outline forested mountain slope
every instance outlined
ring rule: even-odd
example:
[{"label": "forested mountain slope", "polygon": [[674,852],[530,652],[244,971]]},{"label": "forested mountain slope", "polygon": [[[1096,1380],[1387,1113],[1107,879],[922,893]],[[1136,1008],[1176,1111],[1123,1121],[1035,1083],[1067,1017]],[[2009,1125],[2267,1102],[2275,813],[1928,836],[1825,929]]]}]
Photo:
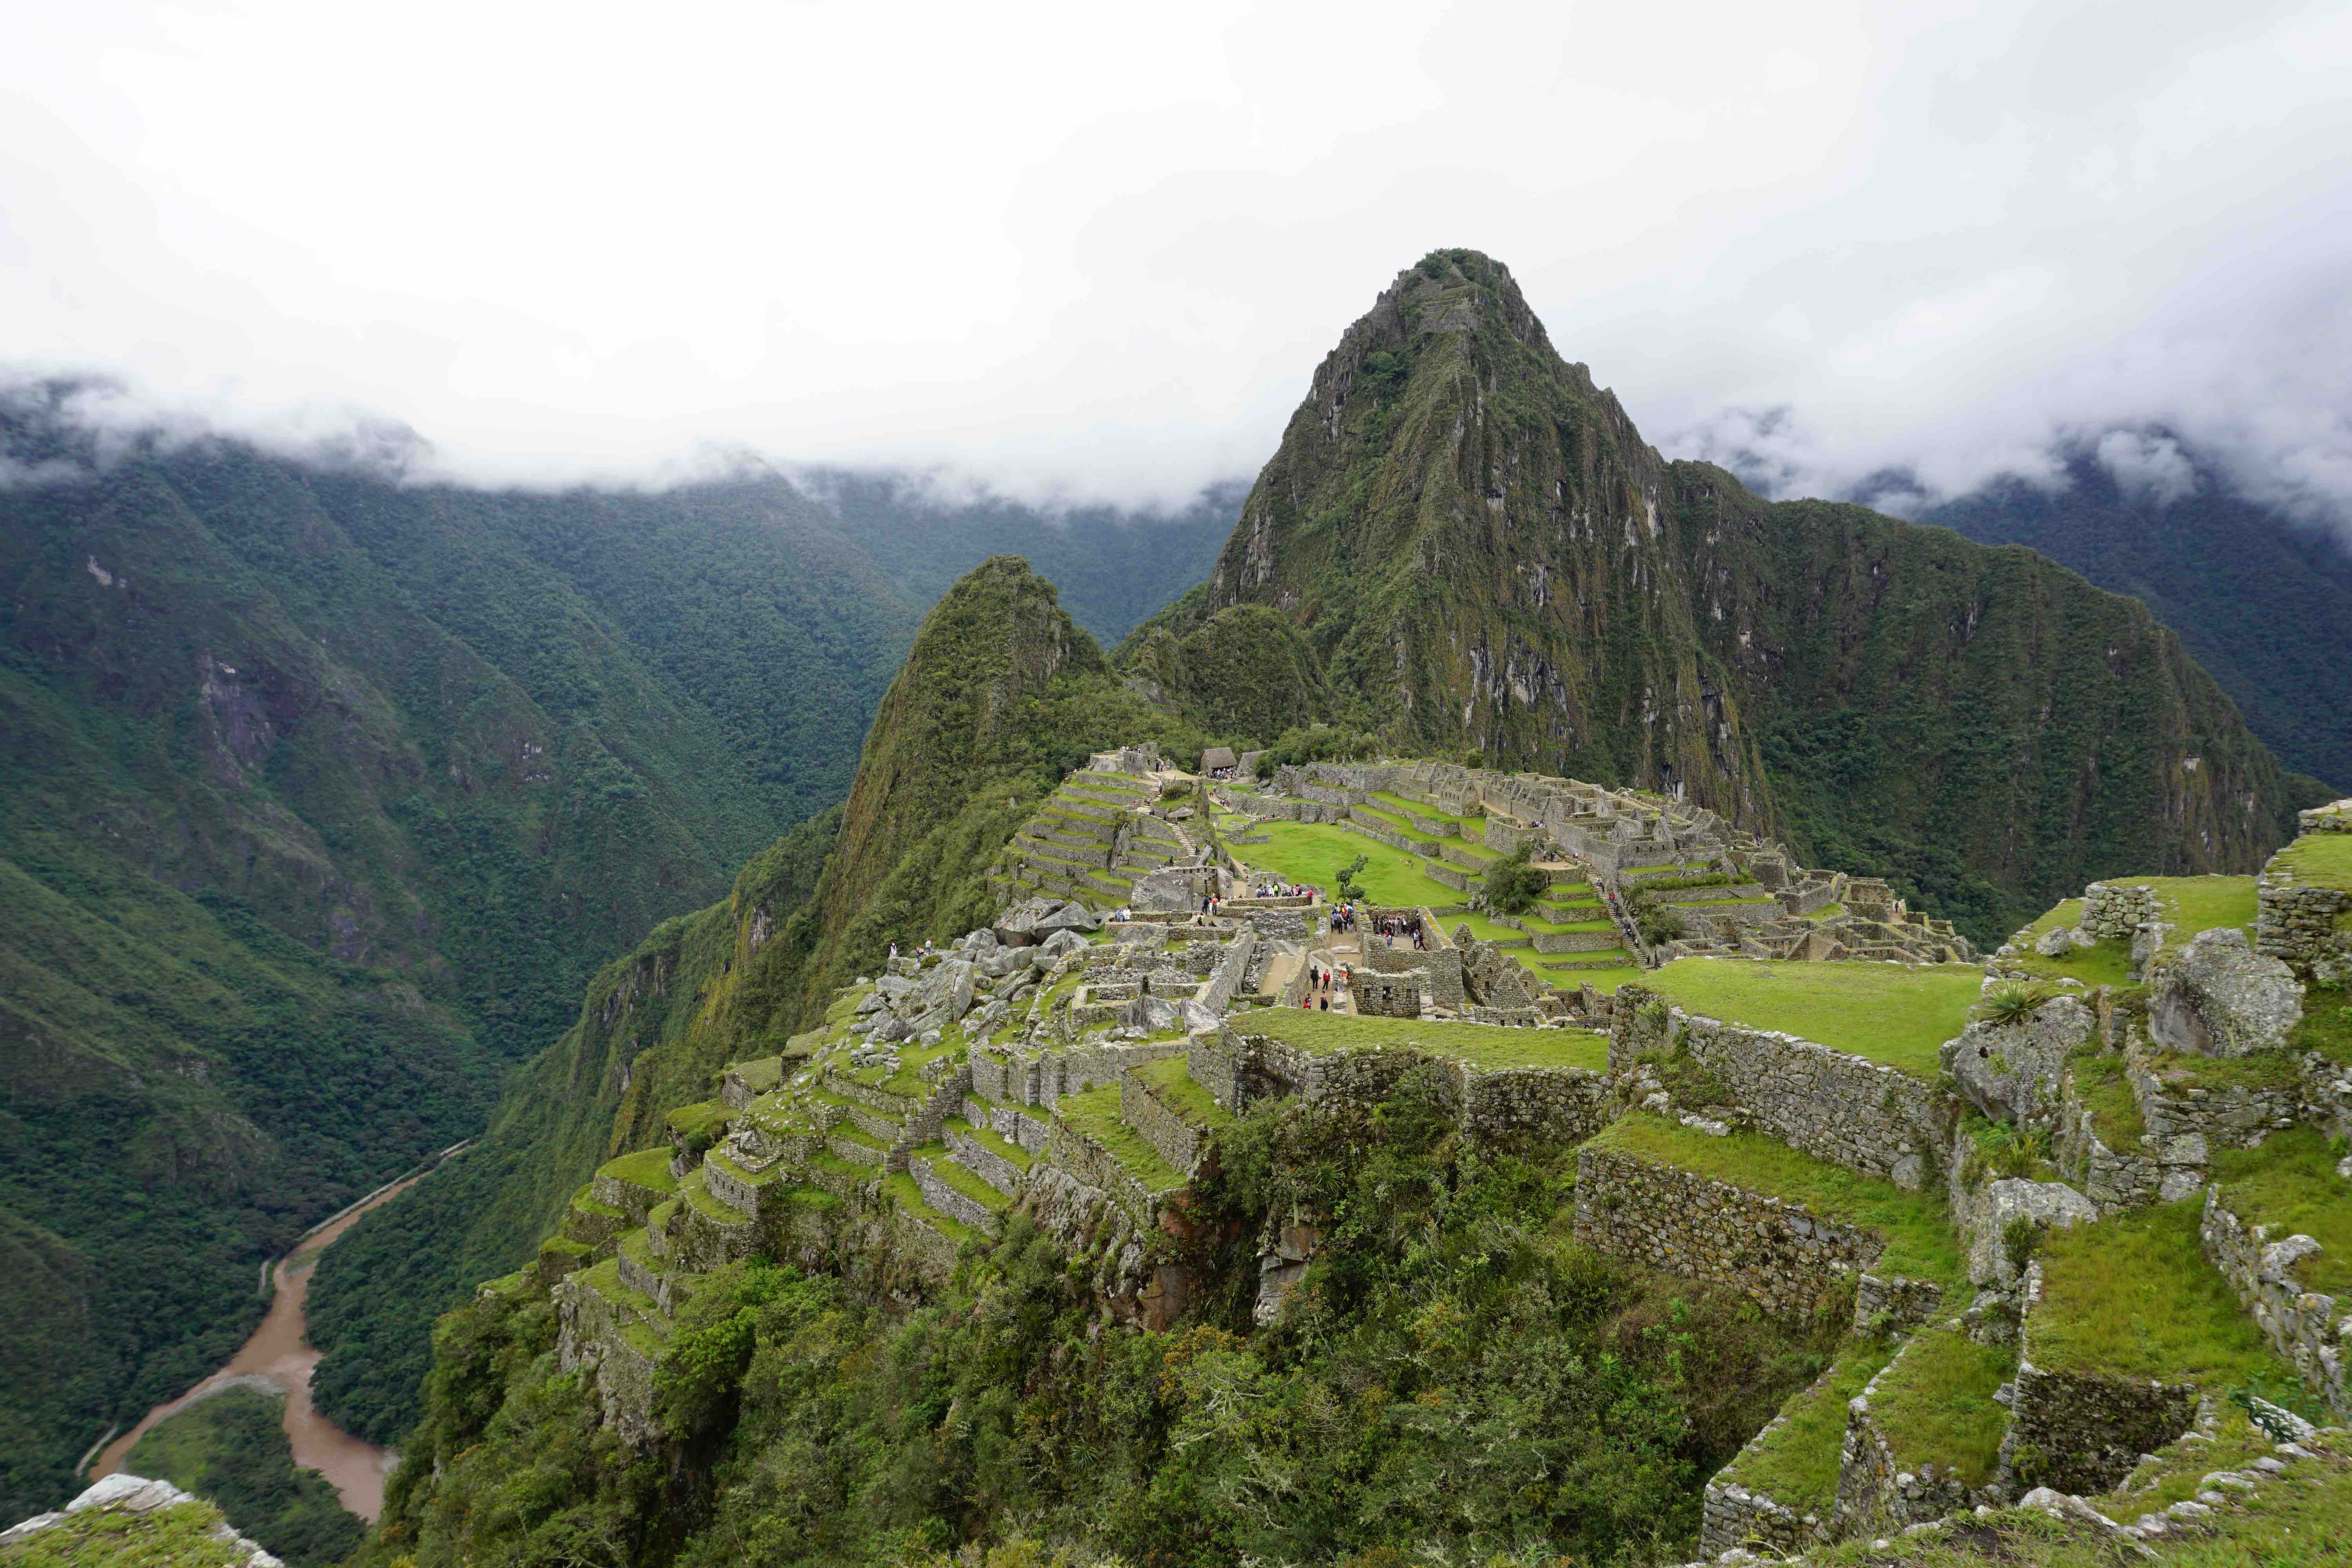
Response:
[{"label": "forested mountain slope", "polygon": [[525,1260],[598,1163],[661,1135],[666,1110],[706,1094],[727,1062],[781,1047],[843,980],[878,969],[889,943],[957,933],[992,913],[982,876],[1011,833],[1090,751],[1146,738],[1196,751],[1202,737],[1120,687],[1096,645],[1059,605],[1055,588],[1014,557],[994,557],[965,574],[930,612],[877,713],[846,805],[797,829],[751,862],[725,900],[663,925],[591,983],[577,1022],[509,1093],[483,1147],[436,1172],[399,1202],[367,1215],[321,1262],[312,1299],[312,1337],[328,1353],[317,1381],[321,1406],[355,1430],[388,1441],[414,1420],[433,1315],[463,1300],[473,1284]]},{"label": "forested mountain slope", "polygon": [[257,1263],[331,1209],[479,1127],[507,1070],[561,1034],[597,968],[669,917],[719,899],[761,847],[845,793],[866,723],[933,590],[877,562],[895,518],[921,535],[927,573],[980,535],[1027,530],[1034,554],[1134,548],[1117,593],[1149,597],[1162,542],[1146,526],[1073,546],[1058,524],[1032,511],[967,530],[953,510],[868,514],[855,542],[836,514],[778,478],[646,494],[482,492],[317,469],[225,442],[148,447],[99,466],[93,442],[34,394],[0,405],[0,447],[28,482],[0,491],[0,1246],[8,1254],[0,1302],[25,1329],[0,1366],[0,1510],[31,1510],[65,1493],[71,1461],[104,1427],[207,1371],[258,1318]]},{"label": "forested mountain slope", "polygon": [[[2294,809],[2325,792],[2286,774],[2149,611],[2026,551],[1997,551],[1853,507],[1762,501],[1719,468],[1664,461],[1582,366],[1562,362],[1505,268],[1472,251],[1441,251],[1401,275],[1320,366],[1205,586],[1138,630],[1118,658],[1191,713],[1237,713],[1249,671],[1299,667],[1318,702],[1408,751],[1478,752],[1496,764],[1668,791],[1789,839],[1811,861],[1885,876],[1986,942],[2084,879],[2127,868],[2247,869],[2288,836]],[[1248,658],[1209,658],[1218,638],[1255,647]]]},{"label": "forested mountain slope", "polygon": [[2352,552],[2338,533],[2296,523],[2269,508],[2238,497],[2214,474],[2197,472],[2189,493],[2167,496],[2144,488],[2126,492],[2093,453],[2072,453],[2063,490],[2006,479],[1936,508],[1919,518],[1988,543],[2021,543],[2079,572],[2101,587],[2141,600],[2172,629],[2286,766],[2352,789],[2352,730],[2340,717],[2352,708]]}]

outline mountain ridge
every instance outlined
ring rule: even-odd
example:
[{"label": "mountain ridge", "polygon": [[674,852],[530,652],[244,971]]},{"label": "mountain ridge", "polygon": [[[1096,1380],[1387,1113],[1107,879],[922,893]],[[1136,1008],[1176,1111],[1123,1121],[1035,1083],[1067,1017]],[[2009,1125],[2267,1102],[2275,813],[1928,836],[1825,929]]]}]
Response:
[{"label": "mountain ridge", "polygon": [[[1987,552],[1953,533],[1826,502],[1764,502],[1717,467],[1667,462],[1643,442],[1614,396],[1558,355],[1506,268],[1475,251],[1435,251],[1402,273],[1324,359],[1202,591],[1146,622],[1118,652],[1121,667],[1196,717],[1236,710],[1231,680],[1188,678],[1168,652],[1246,603],[1275,610],[1287,628],[1259,627],[1260,645],[1318,677],[1344,718],[1412,752],[1473,752],[1503,765],[1661,790],[1783,837],[1817,862],[1884,877],[1989,942],[2063,889],[2114,868],[2242,869],[2290,836],[2294,810],[2325,797],[2316,781],[2290,779],[2153,615],[2040,556]],[[1805,775],[1816,764],[1843,770],[1845,805],[1825,802]]]}]

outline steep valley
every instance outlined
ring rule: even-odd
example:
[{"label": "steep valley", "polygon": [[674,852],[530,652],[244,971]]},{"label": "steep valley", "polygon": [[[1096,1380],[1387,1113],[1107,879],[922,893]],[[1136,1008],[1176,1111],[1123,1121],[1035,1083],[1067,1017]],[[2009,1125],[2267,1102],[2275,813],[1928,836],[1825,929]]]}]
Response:
[{"label": "steep valley", "polygon": [[[1584,367],[1565,363],[1499,264],[1454,249],[1405,270],[1327,359],[1256,485],[1173,519],[1051,534],[1004,506],[908,510],[919,482],[839,475],[652,495],[486,496],[302,468],[231,447],[152,452],[89,483],[0,493],[19,595],[5,649],[10,986],[0,1219],[24,1264],[0,1289],[55,1354],[0,1365],[5,1501],[47,1502],[99,1418],[182,1387],[252,1322],[251,1261],[421,1150],[488,1124],[476,1146],[357,1225],[320,1263],[309,1304],[321,1409],[406,1457],[361,1563],[830,1562],[1393,1561],[1408,1540],[1443,1554],[1639,1562],[1751,1538],[1785,1549],[2051,1488],[2104,1498],[2147,1446],[2179,1469],[2185,1421],[2077,1436],[2063,1400],[2011,1415],[2021,1331],[2090,1331],[2027,1300],[2026,1255],[2047,1241],[2056,1279],[2195,1278],[2196,1363],[2164,1363],[2219,1401],[2204,1441],[2257,1443],[2245,1412],[2341,1417],[2324,1368],[2229,1303],[2238,1257],[2189,1214],[2208,1180],[2289,1187],[2343,1120],[2339,868],[2340,806],[2278,763],[2156,616],[2034,553],[1827,502],[1764,502],[1721,468],[1661,459]],[[2173,1142],[2157,1052],[2181,1081],[2255,1097],[2294,1138],[2242,1167]],[[1884,1377],[1894,1411],[1956,1400],[1959,1426],[1882,1421],[1869,1439],[1927,1466],[1921,1498],[1837,1454],[1843,1419],[1805,1402]],[[2046,1020],[2044,1089],[1992,1084],[1954,1046]],[[2241,1025],[2262,1032],[2255,1065],[2180,1063]],[[1715,1210],[1761,1216],[1754,1258],[1705,1226]]]},{"label": "steep valley", "polygon": [[[261,1315],[255,1269],[313,1221],[485,1122],[510,1073],[562,1033],[598,968],[669,919],[720,897],[763,845],[846,794],[861,734],[946,564],[1007,537],[1067,571],[1108,636],[1143,599],[1170,597],[1200,571],[1231,518],[1207,508],[1161,521],[1097,517],[1083,541],[1032,509],[930,504],[912,487],[867,496],[853,541],[838,514],[776,478],[656,492],[498,493],[425,486],[274,458],[230,441],[164,442],[103,454],[51,396],[16,394],[0,409],[7,456],[73,477],[0,489],[0,559],[10,584],[0,647],[0,1239],[22,1355],[0,1361],[0,1499],[18,1513],[64,1494],[73,1461],[107,1426],[185,1388],[226,1355]],[[338,1414],[373,1427],[371,1394],[344,1389]],[[387,1382],[393,1408],[409,1408],[415,1357]]]}]

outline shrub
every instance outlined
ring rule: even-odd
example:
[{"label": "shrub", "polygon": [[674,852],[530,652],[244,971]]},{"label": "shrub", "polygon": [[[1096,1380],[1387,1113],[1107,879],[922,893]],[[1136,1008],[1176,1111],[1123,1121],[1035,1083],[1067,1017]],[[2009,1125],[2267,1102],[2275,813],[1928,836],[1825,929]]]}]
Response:
[{"label": "shrub", "polygon": [[1487,908],[1495,913],[1517,916],[1532,910],[1549,881],[1546,875],[1532,864],[1532,844],[1524,840],[1511,854],[1490,864],[1484,879],[1484,899]]},{"label": "shrub", "polygon": [[2050,998],[2048,992],[2015,982],[2009,982],[1994,986],[1986,995],[1981,1005],[1982,1015],[1986,1020],[1999,1026],[2016,1026],[2029,1021]]},{"label": "shrub", "polygon": [[1367,896],[1361,885],[1356,881],[1356,876],[1368,865],[1368,856],[1359,855],[1350,864],[1339,869],[1336,876],[1337,892],[1343,900],[1362,901]]},{"label": "shrub", "polygon": [[1680,938],[1687,931],[1686,922],[1680,910],[1658,900],[1652,889],[1639,889],[1631,895],[1628,905],[1636,931],[1644,942],[1654,946]]}]

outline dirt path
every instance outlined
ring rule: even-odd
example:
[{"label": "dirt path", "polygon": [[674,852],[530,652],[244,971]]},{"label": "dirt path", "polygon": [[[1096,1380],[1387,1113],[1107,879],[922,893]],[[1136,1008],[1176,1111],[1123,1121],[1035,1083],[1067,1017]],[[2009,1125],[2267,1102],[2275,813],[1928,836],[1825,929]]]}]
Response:
[{"label": "dirt path", "polygon": [[[340,1429],[314,1408],[309,1381],[321,1355],[306,1340],[304,1310],[308,1287],[320,1255],[364,1214],[396,1196],[434,1167],[429,1166],[368,1195],[316,1227],[270,1271],[276,1289],[263,1322],[226,1365],[183,1395],[152,1410],[126,1434],[106,1447],[86,1478],[93,1481],[119,1470],[136,1442],[163,1419],[230,1386],[262,1386],[286,1394],[285,1426],[296,1467],[318,1470],[335,1486],[346,1509],[373,1523],[381,1512],[385,1478],[398,1458],[395,1452],[369,1444]],[[469,1146],[462,1143],[442,1152],[434,1165]]]}]

